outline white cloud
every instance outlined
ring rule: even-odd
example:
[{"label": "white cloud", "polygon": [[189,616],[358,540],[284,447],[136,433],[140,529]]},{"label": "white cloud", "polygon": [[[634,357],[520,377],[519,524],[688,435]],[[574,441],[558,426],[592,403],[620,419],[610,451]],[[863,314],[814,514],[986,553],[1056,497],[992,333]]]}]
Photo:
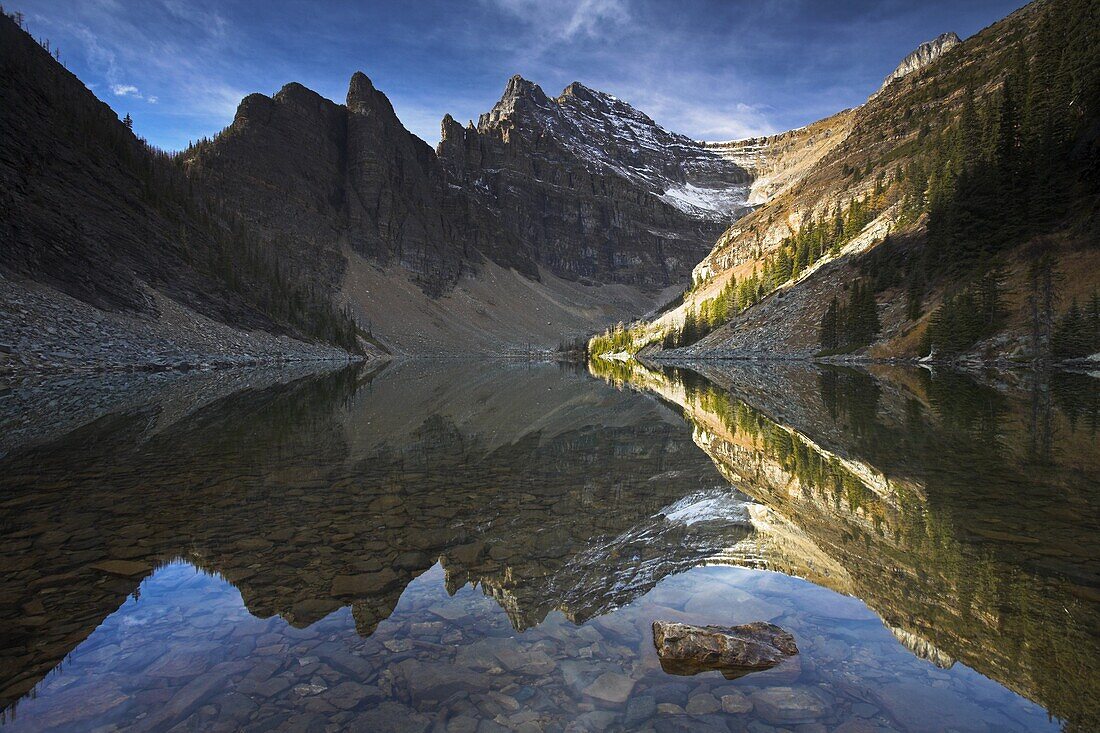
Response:
[{"label": "white cloud", "polygon": [[143,100],[150,104],[157,104],[159,100],[158,96],[148,95],[143,95],[140,91],[137,86],[130,84],[111,84],[110,89],[114,96]]}]

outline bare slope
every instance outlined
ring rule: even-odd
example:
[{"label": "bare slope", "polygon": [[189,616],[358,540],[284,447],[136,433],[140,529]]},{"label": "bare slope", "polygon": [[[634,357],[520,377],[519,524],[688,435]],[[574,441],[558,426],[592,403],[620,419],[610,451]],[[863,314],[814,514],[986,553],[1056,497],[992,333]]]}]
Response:
[{"label": "bare slope", "polygon": [[[409,275],[398,268],[383,269],[356,254],[349,254],[339,297],[371,331],[395,353],[412,354],[518,353],[552,348],[562,340],[585,336],[594,325],[628,321],[646,312],[661,297],[651,292],[623,284],[586,285],[562,279],[543,269],[538,280],[527,278],[517,271],[486,261],[477,273],[464,274],[447,293],[434,299],[426,294]],[[669,296],[677,289],[675,285],[664,292]]]}]

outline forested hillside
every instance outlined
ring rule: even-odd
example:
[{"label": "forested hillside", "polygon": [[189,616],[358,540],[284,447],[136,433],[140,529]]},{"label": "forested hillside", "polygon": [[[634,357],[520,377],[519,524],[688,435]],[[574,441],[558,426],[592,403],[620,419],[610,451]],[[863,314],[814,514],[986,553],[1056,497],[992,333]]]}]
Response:
[{"label": "forested hillside", "polygon": [[680,304],[653,322],[615,329],[591,342],[592,351],[636,351],[650,344],[697,355],[804,355],[857,352],[882,357],[964,354],[1043,361],[1081,356],[1100,350],[1094,292],[1099,285],[1100,203],[1100,4],[1094,0],[1050,0],[1028,6],[950,50],[924,68],[889,83],[857,111],[847,136],[795,184],[730,228],[696,270],[696,282]]}]

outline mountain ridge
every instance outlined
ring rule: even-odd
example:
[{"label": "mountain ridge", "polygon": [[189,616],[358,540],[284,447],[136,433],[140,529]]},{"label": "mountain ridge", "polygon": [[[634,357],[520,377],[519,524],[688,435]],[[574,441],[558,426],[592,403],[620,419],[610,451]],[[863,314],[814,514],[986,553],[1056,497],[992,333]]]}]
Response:
[{"label": "mountain ridge", "polygon": [[51,368],[115,368],[141,363],[158,367],[291,359],[347,358],[347,349],[356,349],[353,325],[327,301],[284,272],[264,252],[264,242],[216,202],[194,191],[166,154],[148,147],[102,102],[7,15],[0,17],[0,202],[0,312],[0,371]]}]

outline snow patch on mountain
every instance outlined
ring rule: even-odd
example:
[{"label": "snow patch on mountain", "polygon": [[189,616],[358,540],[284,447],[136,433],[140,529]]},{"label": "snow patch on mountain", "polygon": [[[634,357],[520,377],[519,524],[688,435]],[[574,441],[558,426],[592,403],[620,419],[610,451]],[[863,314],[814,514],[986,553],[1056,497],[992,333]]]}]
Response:
[{"label": "snow patch on mountain", "polygon": [[736,185],[725,188],[710,188],[700,187],[690,183],[671,185],[659,198],[690,215],[703,218],[735,219],[752,209],[747,205],[749,185]]},{"label": "snow patch on mountain", "polygon": [[686,136],[667,131],[647,115],[615,96],[589,88],[578,82],[570,83],[557,98],[547,97],[537,85],[519,77],[513,77],[501,101],[479,122],[479,127],[522,118],[537,125],[544,133],[560,141],[592,171],[611,172],[647,189],[651,194],[696,219],[714,221],[727,221],[746,213],[751,174],[736,162]]}]

